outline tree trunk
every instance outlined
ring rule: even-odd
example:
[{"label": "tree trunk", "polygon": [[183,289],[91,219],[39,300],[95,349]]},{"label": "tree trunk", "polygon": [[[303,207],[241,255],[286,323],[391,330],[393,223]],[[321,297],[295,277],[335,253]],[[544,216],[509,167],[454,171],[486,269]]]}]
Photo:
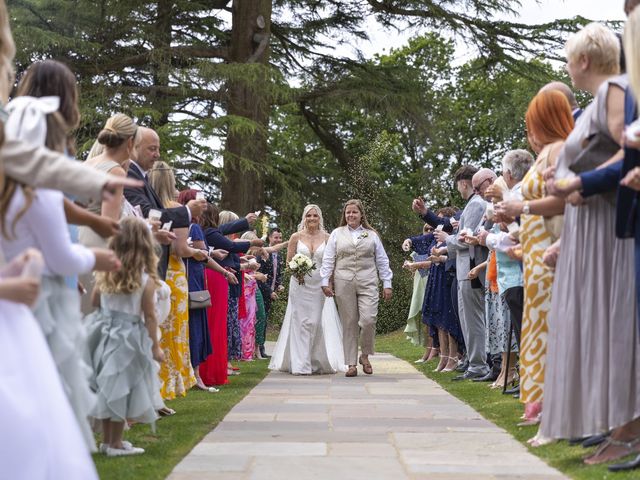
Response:
[{"label": "tree trunk", "polygon": [[227,114],[246,118],[257,124],[257,128],[251,133],[233,131],[231,127],[226,139],[222,185],[222,207],[236,212],[241,215],[264,207],[264,168],[267,158],[267,133],[271,103],[267,92],[260,87],[268,81],[267,71],[268,67],[271,8],[271,0],[234,0],[232,11],[232,30],[228,62],[245,64],[256,63],[262,66],[259,75],[262,79],[246,81],[232,79],[228,85],[228,101]]}]

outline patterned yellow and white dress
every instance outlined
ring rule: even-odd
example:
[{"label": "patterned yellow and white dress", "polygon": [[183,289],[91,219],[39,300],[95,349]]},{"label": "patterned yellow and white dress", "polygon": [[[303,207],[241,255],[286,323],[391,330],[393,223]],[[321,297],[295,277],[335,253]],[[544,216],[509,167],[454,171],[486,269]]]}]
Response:
[{"label": "patterned yellow and white dress", "polygon": [[[552,244],[554,239],[545,227],[544,218],[538,215],[523,215],[521,217],[520,238],[523,252],[524,296],[520,356],[520,400],[524,403],[542,402],[543,391],[548,327],[547,318],[551,305],[551,296],[554,274],[542,261],[544,251]],[[546,166],[547,154],[536,161],[522,181],[522,193],[524,200],[532,201],[546,197],[546,192],[542,172]]]},{"label": "patterned yellow and white dress", "polygon": [[169,257],[169,261],[166,282],[171,290],[171,310],[166,320],[159,325],[162,333],[160,344],[165,354],[165,362],[161,363],[160,378],[162,383],[161,394],[164,400],[170,400],[178,396],[185,396],[187,392],[196,382],[190,359],[189,342],[188,288],[184,262],[172,252]]}]

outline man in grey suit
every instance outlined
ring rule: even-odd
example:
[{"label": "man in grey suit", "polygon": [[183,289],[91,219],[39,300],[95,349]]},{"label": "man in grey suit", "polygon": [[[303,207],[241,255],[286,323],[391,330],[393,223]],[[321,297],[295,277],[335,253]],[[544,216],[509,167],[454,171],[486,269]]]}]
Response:
[{"label": "man in grey suit", "polygon": [[464,239],[467,234],[473,235],[481,224],[487,205],[480,194],[495,180],[496,174],[486,168],[480,172],[474,167],[466,165],[460,168],[454,175],[457,190],[467,202],[461,216],[457,233],[450,235],[444,232],[436,232],[439,241],[446,241],[449,253],[456,252],[456,272],[458,284],[458,302],[460,322],[467,350],[467,355],[469,366],[465,373],[454,378],[458,380],[481,378],[489,373],[489,368],[486,361],[485,339],[486,335],[484,297],[484,273],[478,276],[479,282],[469,280],[468,275],[471,268],[485,261],[487,257],[487,248],[480,246],[469,246]]}]

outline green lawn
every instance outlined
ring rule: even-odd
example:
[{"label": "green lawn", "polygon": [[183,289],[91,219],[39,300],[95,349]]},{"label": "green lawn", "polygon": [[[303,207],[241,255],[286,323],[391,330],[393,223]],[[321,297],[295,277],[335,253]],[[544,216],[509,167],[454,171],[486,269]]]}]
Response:
[{"label": "green lawn", "polygon": [[159,480],[165,478],[179,461],[209,432],[218,424],[232,407],[247,395],[249,391],[263,379],[268,372],[267,361],[241,362],[241,375],[232,377],[227,385],[220,387],[221,392],[213,393],[191,390],[186,397],[167,402],[167,405],[177,411],[175,415],[161,419],[156,424],[156,434],[153,433],[148,425],[135,425],[125,434],[125,438],[137,446],[145,448],[146,452],[142,455],[131,457],[108,458],[100,454],[94,455],[100,478],[104,480]]},{"label": "green lawn", "polygon": [[[424,375],[440,384],[443,388],[472,407],[486,418],[507,431],[526,446],[530,452],[538,456],[547,463],[573,478],[583,480],[615,479],[619,480],[640,479],[640,470],[622,473],[610,473],[605,466],[587,467],[582,463],[581,458],[593,450],[586,450],[579,446],[570,447],[565,441],[537,448],[529,448],[525,441],[535,435],[537,427],[516,427],[523,409],[521,404],[511,396],[501,394],[501,390],[492,390],[484,383],[480,384],[472,382],[452,382],[451,378],[458,374],[450,373],[432,372],[438,362],[434,360],[425,364],[416,367]],[[411,363],[422,356],[425,349],[411,345],[402,332],[398,331],[390,334],[377,337],[376,350],[380,352],[388,352]]]}]

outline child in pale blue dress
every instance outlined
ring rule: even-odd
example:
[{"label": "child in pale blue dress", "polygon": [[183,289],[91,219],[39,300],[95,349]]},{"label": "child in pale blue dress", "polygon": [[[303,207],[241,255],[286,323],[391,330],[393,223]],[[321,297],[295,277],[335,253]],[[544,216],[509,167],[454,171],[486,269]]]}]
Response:
[{"label": "child in pale blue dress", "polygon": [[144,221],[135,217],[128,217],[121,220],[121,232],[110,240],[109,245],[122,261],[122,268],[116,272],[100,273],[96,275],[96,286],[93,293],[93,303],[101,308],[86,317],[89,330],[89,347],[94,373],[91,384],[97,393],[97,404],[92,414],[95,419],[100,420],[104,438],[100,450],[108,456],[119,456],[140,454],[145,451],[122,440],[126,421],[155,424],[158,410],[164,406],[160,396],[159,369],[158,362],[164,361],[164,354],[159,345],[157,322],[155,310],[156,290],[160,285],[157,270],[158,260],[150,230]]}]

